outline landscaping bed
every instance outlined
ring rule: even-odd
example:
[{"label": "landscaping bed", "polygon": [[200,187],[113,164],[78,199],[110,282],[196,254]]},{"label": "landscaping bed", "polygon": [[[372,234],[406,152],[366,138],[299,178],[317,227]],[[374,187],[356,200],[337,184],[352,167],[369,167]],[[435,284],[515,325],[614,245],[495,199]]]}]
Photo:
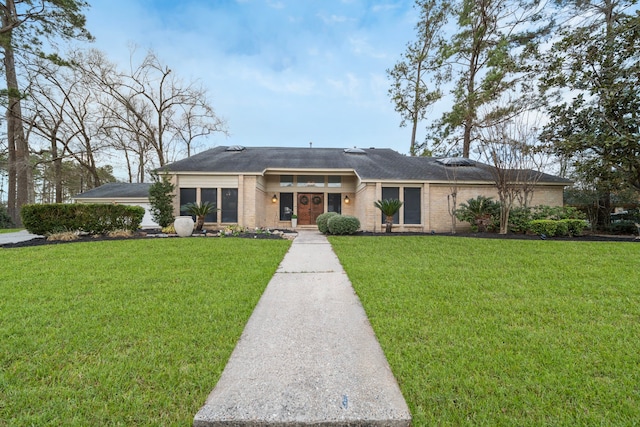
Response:
[{"label": "landscaping bed", "polygon": [[[86,234],[79,234],[75,240],[48,240],[45,238],[37,238],[22,242],[0,245],[0,248],[14,248],[61,244],[102,241],[126,240],[164,238],[173,239],[179,237],[175,234],[165,234],[158,230],[147,230],[138,232],[126,237],[110,237],[106,235],[102,235],[94,236]],[[283,239],[283,236],[292,232],[288,230],[270,230],[270,232],[261,231],[247,232],[240,232],[221,236],[216,233],[206,233],[193,234],[190,238],[236,238],[259,239]]]}]

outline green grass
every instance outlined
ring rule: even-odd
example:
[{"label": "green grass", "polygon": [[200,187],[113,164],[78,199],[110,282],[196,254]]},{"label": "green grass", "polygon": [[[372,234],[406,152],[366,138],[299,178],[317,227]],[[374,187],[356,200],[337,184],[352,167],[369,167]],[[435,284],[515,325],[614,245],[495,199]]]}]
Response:
[{"label": "green grass", "polygon": [[102,425],[191,425],[193,417],[217,381],[254,307],[289,246],[289,241],[240,239],[195,239],[157,239],[66,244],[17,249],[0,249],[0,425],[66,425],[73,426]]},{"label": "green grass", "polygon": [[427,236],[423,237],[330,237],[331,242],[361,299],[413,415],[415,426],[448,425],[532,426],[621,425],[639,425],[640,414],[640,243],[622,243],[490,240]]}]

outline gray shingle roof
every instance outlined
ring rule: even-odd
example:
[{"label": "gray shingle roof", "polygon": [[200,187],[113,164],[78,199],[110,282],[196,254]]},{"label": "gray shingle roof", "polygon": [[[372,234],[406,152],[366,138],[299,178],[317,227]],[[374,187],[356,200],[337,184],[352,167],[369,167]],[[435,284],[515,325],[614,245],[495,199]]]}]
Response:
[{"label": "gray shingle roof", "polygon": [[[200,153],[188,158],[166,165],[164,169],[173,172],[200,172],[261,174],[268,169],[289,169],[298,171],[321,169],[353,170],[363,180],[402,180],[449,181],[453,179],[453,172],[455,168],[455,179],[462,181],[493,181],[489,166],[478,163],[472,166],[451,167],[438,163],[436,158],[424,157],[408,157],[390,149],[362,149],[360,153],[348,153],[339,148],[299,148],[277,147],[247,147],[241,150],[228,151],[226,146],[219,146]],[[544,173],[539,182],[555,183],[569,185],[571,181]]]},{"label": "gray shingle roof", "polygon": [[149,183],[108,183],[98,187],[87,191],[76,196],[75,199],[94,198],[139,198],[148,197],[151,184]]}]

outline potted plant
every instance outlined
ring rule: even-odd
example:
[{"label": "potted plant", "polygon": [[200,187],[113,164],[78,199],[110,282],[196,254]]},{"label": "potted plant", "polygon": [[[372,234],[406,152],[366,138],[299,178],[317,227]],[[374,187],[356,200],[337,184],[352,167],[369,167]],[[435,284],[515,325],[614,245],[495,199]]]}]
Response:
[{"label": "potted plant", "polygon": [[291,216],[292,228],[296,229],[297,225],[298,218],[296,214],[294,214]]}]

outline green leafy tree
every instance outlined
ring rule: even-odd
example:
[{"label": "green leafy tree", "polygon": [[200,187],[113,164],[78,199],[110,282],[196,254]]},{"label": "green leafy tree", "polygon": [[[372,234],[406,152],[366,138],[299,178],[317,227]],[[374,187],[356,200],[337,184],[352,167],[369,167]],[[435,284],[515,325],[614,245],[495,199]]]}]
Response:
[{"label": "green leafy tree", "polygon": [[199,203],[189,203],[183,206],[182,209],[191,215],[196,216],[196,224],[195,231],[201,231],[202,229],[207,215],[217,210],[215,203],[207,201]]},{"label": "green leafy tree", "polygon": [[385,233],[392,233],[393,219],[394,215],[398,212],[403,204],[404,203],[397,199],[385,199],[374,202],[374,204],[382,213],[385,217]]},{"label": "green leafy tree", "polygon": [[477,135],[477,130],[515,116],[528,107],[531,97],[521,96],[529,90],[524,65],[531,52],[529,46],[535,44],[537,39],[547,33],[549,27],[542,18],[538,1],[490,0],[462,0],[455,5],[458,29],[441,51],[442,58],[452,71],[445,79],[453,82],[453,106],[432,127],[435,150],[440,153],[461,152],[462,156],[468,158]]},{"label": "green leafy tree", "polygon": [[151,186],[149,192],[149,197],[151,208],[152,218],[163,228],[168,226],[173,223],[175,218],[173,214],[173,202],[175,186],[170,181],[167,175],[165,174],[152,173],[153,184]]},{"label": "green leafy tree", "polygon": [[637,1],[622,1],[605,0],[597,2],[574,2],[577,15],[586,16],[579,25],[562,30],[560,38],[543,58],[544,70],[541,89],[548,96],[550,121],[544,129],[541,137],[551,152],[561,158],[569,166],[571,177],[584,187],[593,189],[598,195],[597,223],[601,228],[608,225],[611,208],[611,194],[622,188],[633,188],[640,192],[640,145],[638,136],[640,129],[640,14],[627,12]]},{"label": "green leafy tree", "polygon": [[441,98],[442,94],[436,82],[431,88],[432,80],[428,78],[442,65],[438,53],[443,43],[442,28],[446,23],[451,12],[450,3],[446,0],[417,0],[414,6],[420,12],[420,18],[415,27],[417,35],[417,40],[407,44],[406,50],[402,55],[402,59],[396,63],[392,69],[386,71],[392,83],[388,93],[402,119],[399,126],[411,125],[411,139],[409,152],[411,156],[416,156],[420,147],[416,140],[418,124],[425,119],[431,105]]},{"label": "green leafy tree", "polygon": [[30,149],[23,123],[22,108],[23,92],[19,84],[15,57],[19,55],[19,60],[27,62],[30,55],[58,60],[58,56],[43,51],[43,40],[55,40],[49,45],[54,46],[58,40],[81,39],[90,40],[91,36],[85,29],[85,17],[80,11],[89,4],[81,0],[38,0],[5,0],[0,3],[0,49],[3,54],[3,62],[6,81],[6,90],[3,95],[6,99],[7,110],[6,114],[8,157],[8,212],[15,224],[20,225],[20,207],[33,200],[33,179],[29,155]]}]

